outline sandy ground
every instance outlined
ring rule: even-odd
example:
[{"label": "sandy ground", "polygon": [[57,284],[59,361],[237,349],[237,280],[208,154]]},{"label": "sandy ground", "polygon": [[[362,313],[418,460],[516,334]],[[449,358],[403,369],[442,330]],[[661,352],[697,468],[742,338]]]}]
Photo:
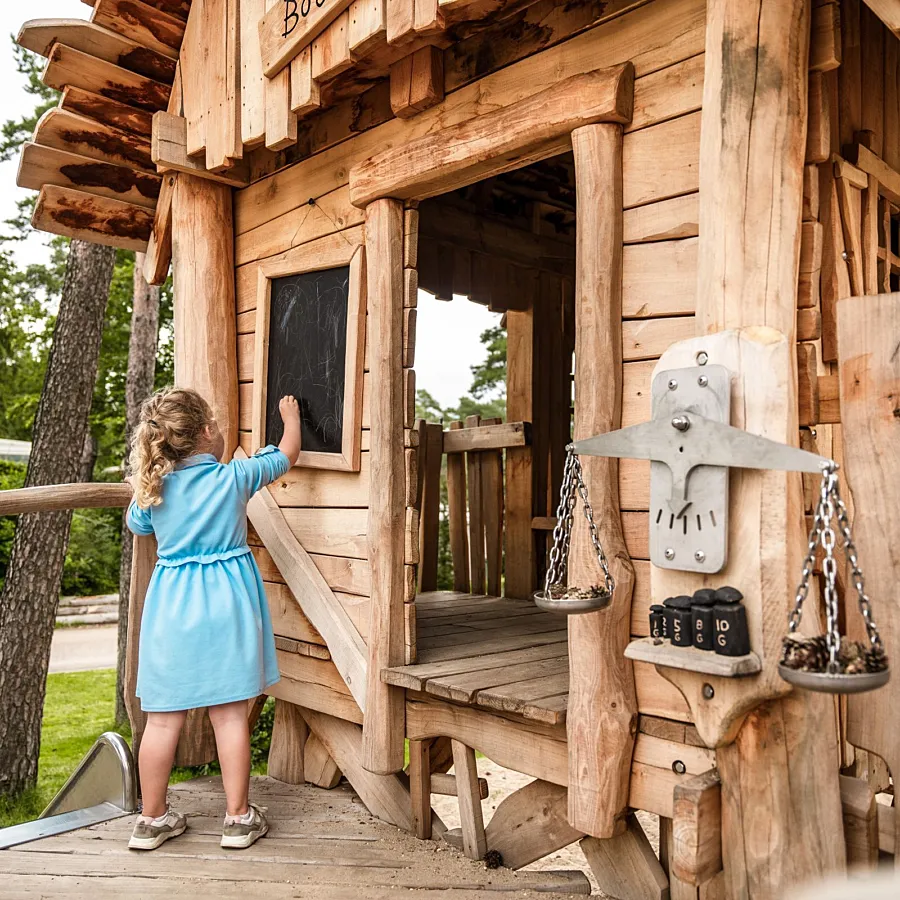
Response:
[{"label": "sandy ground", "polygon": [[[482,803],[485,825],[489,822],[495,810],[504,798],[531,781],[532,777],[500,767],[483,757],[478,759],[478,772],[488,781],[489,795]],[[526,867],[526,869],[546,870],[577,869],[584,872],[591,882],[595,896],[606,897],[599,889],[596,880],[577,842],[568,847],[554,853]],[[456,797],[432,795],[432,806],[449,829],[459,827],[458,801]],[[658,854],[659,830],[658,816],[639,811],[638,817],[654,849]]]},{"label": "sandy ground", "polygon": [[53,635],[49,668],[49,672],[68,672],[115,668],[117,657],[117,625],[56,628]]}]

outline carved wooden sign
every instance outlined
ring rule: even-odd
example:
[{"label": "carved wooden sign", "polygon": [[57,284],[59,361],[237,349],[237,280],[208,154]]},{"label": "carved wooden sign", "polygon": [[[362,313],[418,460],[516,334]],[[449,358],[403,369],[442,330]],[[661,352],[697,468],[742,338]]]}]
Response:
[{"label": "carved wooden sign", "polygon": [[305,48],[351,5],[352,0],[279,0],[271,6],[259,23],[261,55],[264,74],[270,78],[274,77],[301,51]]}]

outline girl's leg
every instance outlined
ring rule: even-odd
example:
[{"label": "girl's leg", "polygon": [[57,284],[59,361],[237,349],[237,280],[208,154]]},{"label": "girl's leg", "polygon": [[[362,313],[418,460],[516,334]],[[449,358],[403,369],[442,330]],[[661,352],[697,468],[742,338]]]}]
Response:
[{"label": "girl's leg", "polygon": [[219,760],[222,771],[224,789],[226,794],[227,814],[231,816],[241,816],[247,813],[251,756],[248,717],[248,702],[243,700],[209,707],[209,715],[215,734]]},{"label": "girl's leg", "polygon": [[171,712],[149,712],[146,727],[141,740],[139,754],[139,769],[143,807],[143,815],[155,818],[163,815],[167,808],[167,788],[179,737],[187,714],[187,710]]}]

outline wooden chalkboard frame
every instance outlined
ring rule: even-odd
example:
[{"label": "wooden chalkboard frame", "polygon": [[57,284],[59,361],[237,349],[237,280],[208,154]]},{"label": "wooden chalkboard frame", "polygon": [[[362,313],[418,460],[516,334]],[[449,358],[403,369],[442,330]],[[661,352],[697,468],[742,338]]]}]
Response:
[{"label": "wooden chalkboard frame", "polygon": [[274,279],[350,265],[348,302],[342,449],[340,453],[301,451],[296,466],[354,472],[360,472],[361,458],[364,367],[365,363],[366,285],[365,246],[361,243],[348,241],[345,253],[329,253],[324,260],[314,243],[305,251],[301,248],[292,252],[288,259],[279,259],[262,263],[259,268],[252,406],[252,443],[254,451],[265,445],[271,284]]}]

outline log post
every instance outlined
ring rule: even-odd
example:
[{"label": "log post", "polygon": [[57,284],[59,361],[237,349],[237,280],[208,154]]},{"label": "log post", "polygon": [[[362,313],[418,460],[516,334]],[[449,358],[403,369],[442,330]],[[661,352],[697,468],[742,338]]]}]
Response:
[{"label": "log post", "polygon": [[[807,110],[806,103],[810,3],[805,0],[712,0],[708,3],[701,143],[697,328],[701,336],[730,328],[768,325],[794,339]],[[788,885],[843,867],[844,855],[832,700],[821,695],[799,692],[762,705],[747,717],[734,743],[718,750],[717,757],[722,784],[723,860],[728,896],[752,899],[778,897]],[[767,515],[789,525],[786,551],[770,546],[764,553],[763,585],[770,581],[773,590],[789,592],[782,573],[799,569],[803,541],[799,476],[790,475],[787,507],[763,509],[759,527],[765,540]],[[797,421],[796,388],[790,386],[794,434]]]},{"label": "log post", "polygon": [[395,200],[383,199],[372,202],[366,209],[366,253],[368,281],[368,347],[371,394],[370,502],[367,532],[371,570],[371,622],[368,642],[369,659],[362,745],[362,765],[371,772],[384,775],[400,771],[404,765],[404,690],[381,682],[380,670],[404,663],[404,545],[405,519],[404,410],[402,364],[404,282],[403,277],[403,205]]},{"label": "log post", "polygon": [[[623,655],[629,640],[634,570],[624,542],[619,505],[618,460],[589,456],[583,460],[584,474],[600,535],[617,586],[610,607],[599,612],[574,616],[568,621],[570,682],[567,722],[569,767],[568,818],[573,828],[598,838],[609,838],[621,831],[627,811],[632,754],[637,726],[637,704],[632,665]],[[574,439],[620,428],[622,396],[622,262],[623,246],[622,127],[613,123],[581,127],[572,133],[577,189],[575,404]],[[571,584],[588,585],[598,582],[598,564],[584,519],[579,515],[573,530],[569,571]]]},{"label": "log post", "polygon": [[[229,460],[238,443],[238,389],[236,347],[236,322],[232,200],[231,187],[182,173],[176,176],[172,205],[175,357],[175,382],[177,386],[194,388],[209,401],[225,441],[225,457]],[[176,757],[176,765],[199,765],[215,759],[215,741],[205,708],[189,712]]]}]

